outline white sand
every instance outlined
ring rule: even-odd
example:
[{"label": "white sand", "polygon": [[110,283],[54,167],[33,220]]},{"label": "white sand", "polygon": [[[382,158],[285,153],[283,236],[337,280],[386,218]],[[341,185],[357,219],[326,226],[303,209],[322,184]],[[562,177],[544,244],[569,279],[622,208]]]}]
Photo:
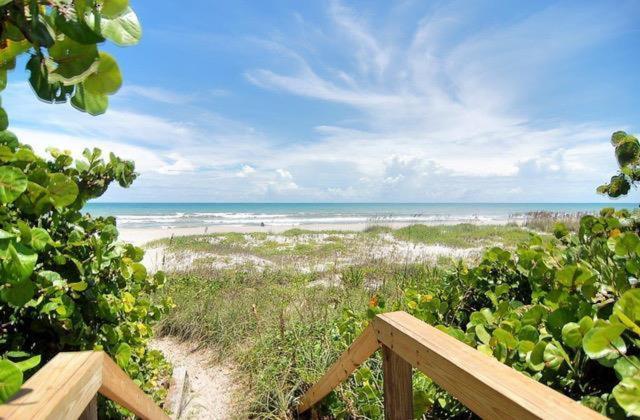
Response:
[{"label": "white sand", "polygon": [[[317,224],[266,226],[226,225],[221,225],[202,227],[166,228],[119,228],[120,238],[121,239],[139,246],[154,240],[176,236],[199,235],[209,233],[229,233],[233,232],[242,233],[263,232],[277,234],[294,228],[315,231],[331,230],[346,231],[361,231],[374,225],[379,225],[395,229],[415,224],[416,223],[382,223],[378,224],[364,223],[352,223],[350,224]],[[497,225],[506,224],[510,221],[506,219],[489,222],[487,221],[470,221],[464,223],[471,223],[481,225],[493,224]],[[428,223],[431,225],[451,224],[444,222],[442,223]]]}]

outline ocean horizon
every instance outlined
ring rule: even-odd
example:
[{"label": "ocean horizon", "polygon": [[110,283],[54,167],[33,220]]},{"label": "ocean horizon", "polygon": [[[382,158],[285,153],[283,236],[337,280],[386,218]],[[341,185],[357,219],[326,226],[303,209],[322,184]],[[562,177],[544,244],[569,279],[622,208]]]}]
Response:
[{"label": "ocean horizon", "polygon": [[433,203],[124,203],[92,202],[87,205],[85,211],[95,216],[115,216],[119,227],[124,228],[158,228],[169,229],[185,227],[226,226],[287,226],[410,223],[442,224],[447,223],[501,223],[523,219],[526,213],[541,211],[569,214],[574,213],[594,213],[605,207],[633,209],[639,206],[635,203]]}]

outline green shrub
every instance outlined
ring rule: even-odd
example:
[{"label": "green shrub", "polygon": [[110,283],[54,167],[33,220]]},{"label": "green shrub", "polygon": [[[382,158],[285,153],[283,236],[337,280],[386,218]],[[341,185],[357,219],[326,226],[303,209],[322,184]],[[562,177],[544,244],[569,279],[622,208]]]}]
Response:
[{"label": "green shrub", "polygon": [[35,155],[29,146],[19,144],[12,133],[0,132],[0,275],[3,281],[0,287],[0,378],[14,378],[0,387],[0,401],[4,401],[20,387],[23,370],[34,367],[41,358],[44,363],[61,351],[104,350],[146,391],[160,401],[166,392],[161,382],[169,369],[161,354],[146,347],[152,333],[152,326],[171,305],[170,299],[155,304],[149,296],[164,284],[164,274],[149,276],[142,263],[143,249],[119,241],[114,217],[94,217],[80,212],[87,201],[102,195],[114,180],[124,187],[129,186],[136,176],[133,163],[111,155],[107,161],[101,160],[99,150],[84,150],[84,160],[75,161],[68,152],[50,151],[52,159],[46,160]]},{"label": "green shrub", "polygon": [[[536,235],[513,251],[496,248],[489,249],[477,265],[468,267],[461,263],[439,283],[417,285],[404,291],[404,303],[391,309],[402,309],[500,361],[610,417],[640,416],[640,290],[637,279],[640,275],[640,239],[637,233],[640,215],[604,209],[600,216],[586,216],[581,219],[579,233],[570,233],[559,225],[556,230],[557,239],[544,241]],[[423,407],[421,413],[437,417],[454,417],[467,410],[420,374],[414,394],[417,407]],[[384,310],[377,303],[367,311],[369,319]],[[353,314],[342,322],[360,325],[362,316]],[[339,412],[340,405],[328,398],[327,405],[332,412]],[[357,406],[368,407],[370,399],[355,400]],[[370,384],[360,385],[370,391],[378,387]],[[353,331],[345,333],[345,340],[354,338]]]}]

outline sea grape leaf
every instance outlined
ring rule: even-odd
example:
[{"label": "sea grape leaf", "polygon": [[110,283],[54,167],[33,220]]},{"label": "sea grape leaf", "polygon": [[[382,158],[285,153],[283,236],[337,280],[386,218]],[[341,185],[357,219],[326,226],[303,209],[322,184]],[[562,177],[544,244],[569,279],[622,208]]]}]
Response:
[{"label": "sea grape leaf", "polygon": [[81,82],[85,79],[92,73],[96,71],[99,65],[99,59],[98,50],[95,44],[87,45],[78,43],[69,37],[64,37],[64,39],[56,41],[54,45],[49,50],[49,55],[56,64],[55,68],[50,69],[49,74],[49,83],[59,82],[68,85],[74,85]]},{"label": "sea grape leaf", "polygon": [[70,205],[75,201],[79,192],[77,184],[69,177],[61,173],[54,173],[49,175],[49,182],[47,186],[48,192],[55,207],[62,208]]},{"label": "sea grape leaf", "polygon": [[2,166],[0,169],[0,202],[4,204],[12,203],[14,201],[26,190],[28,181],[26,176],[19,168],[6,166]]},{"label": "sea grape leaf", "polygon": [[137,16],[129,6],[125,11],[115,18],[110,18],[102,15],[99,21],[93,13],[86,14],[86,21],[90,28],[99,33],[116,44],[122,46],[128,46],[137,44],[140,40],[142,35],[142,29]]},{"label": "sea grape leaf", "polygon": [[615,356],[626,353],[626,346],[623,339],[620,336],[625,328],[622,324],[610,324],[605,326],[595,327],[587,332],[584,337],[582,345],[585,352],[591,359],[598,359],[611,356]]},{"label": "sea grape leaf", "polygon": [[49,234],[46,230],[42,228],[36,227],[31,230],[31,239],[30,241],[31,247],[37,251],[43,250],[46,246],[52,242],[52,240]]},{"label": "sea grape leaf", "polygon": [[101,35],[94,32],[87,24],[83,18],[78,18],[77,14],[70,15],[68,20],[65,16],[56,12],[54,18],[56,26],[61,32],[76,42],[83,44],[94,44],[103,42],[105,40]]},{"label": "sea grape leaf", "polygon": [[77,109],[95,116],[100,115],[105,113],[108,107],[108,96],[104,94],[98,94],[88,91],[84,88],[83,84],[76,85],[76,91],[72,99],[71,104]]},{"label": "sea grape leaf", "polygon": [[521,340],[526,340],[535,343],[538,341],[539,337],[539,332],[534,326],[530,325],[524,325],[518,332],[518,339]]},{"label": "sea grape leaf", "polygon": [[0,295],[5,302],[15,307],[22,307],[35,296],[35,285],[29,280],[22,280],[4,286],[0,291]]},{"label": "sea grape leaf", "polygon": [[29,358],[15,363],[19,369],[23,372],[24,372],[33,368],[39,365],[41,361],[41,357],[40,355],[36,355],[34,356]]},{"label": "sea grape leaf", "polygon": [[549,330],[556,338],[560,339],[562,335],[562,329],[564,325],[570,322],[575,321],[575,314],[570,310],[566,308],[559,308],[549,314],[547,321],[547,325]]},{"label": "sea grape leaf", "polygon": [[502,343],[509,349],[514,349],[517,345],[517,341],[511,333],[502,328],[498,328],[493,331],[493,337],[498,343]]},{"label": "sea grape leaf", "polygon": [[33,56],[27,63],[26,67],[30,72],[29,82],[35,94],[44,101],[51,103],[63,103],[67,101],[69,95],[73,93],[74,87],[72,86],[66,86],[61,83],[50,83],[47,68],[41,64],[40,60],[37,56]]},{"label": "sea grape leaf", "polygon": [[543,355],[545,366],[555,370],[559,368],[563,361],[565,360],[566,354],[560,346],[553,343],[548,343],[545,347]]},{"label": "sea grape leaf", "polygon": [[640,320],[640,289],[636,288],[626,291],[618,301],[614,304],[613,313],[626,327],[632,329],[636,334],[640,335],[640,326],[637,324]]},{"label": "sea grape leaf", "polygon": [[102,16],[109,18],[115,18],[123,14],[128,9],[129,5],[129,0],[103,0],[101,5],[100,12]]},{"label": "sea grape leaf", "polygon": [[527,361],[530,368],[535,371],[540,371],[544,369],[545,365],[544,354],[547,344],[548,343],[544,341],[539,341],[534,347],[527,357]]},{"label": "sea grape leaf", "polygon": [[90,75],[83,83],[84,88],[91,93],[101,95],[108,95],[116,93],[122,85],[122,76],[116,61],[112,56],[104,52],[100,52],[100,58],[99,65],[96,72]]},{"label": "sea grape leaf", "polygon": [[612,394],[617,402],[626,412],[627,416],[640,416],[640,376],[636,376],[632,377],[626,377],[617,385],[613,389]]},{"label": "sea grape leaf", "polygon": [[0,107],[0,130],[5,130],[7,129],[9,125],[9,121],[8,116],[4,108]]},{"label": "sea grape leaf", "polygon": [[130,345],[126,343],[121,343],[118,347],[116,351],[115,359],[116,359],[118,365],[123,368],[126,368],[129,363],[131,358],[132,352]]},{"label": "sea grape leaf", "polygon": [[617,375],[621,379],[627,377],[631,377],[640,374],[640,359],[636,356],[628,356],[623,358],[619,358],[614,365],[614,369]]},{"label": "sea grape leaf", "polygon": [[0,403],[5,403],[14,394],[20,389],[23,381],[23,373],[16,364],[8,360],[0,359]]},{"label": "sea grape leaf", "polygon": [[481,324],[477,325],[476,324],[475,331],[476,335],[481,342],[488,345],[491,339],[491,335],[486,331],[485,327]]},{"label": "sea grape leaf", "polygon": [[562,339],[565,345],[569,347],[574,349],[580,347],[582,340],[582,335],[579,323],[571,322],[564,325],[562,329]]},{"label": "sea grape leaf", "polygon": [[17,280],[23,280],[28,278],[34,270],[38,256],[36,252],[29,248],[19,243],[10,243],[7,247],[7,258],[3,265],[4,268],[9,276]]}]

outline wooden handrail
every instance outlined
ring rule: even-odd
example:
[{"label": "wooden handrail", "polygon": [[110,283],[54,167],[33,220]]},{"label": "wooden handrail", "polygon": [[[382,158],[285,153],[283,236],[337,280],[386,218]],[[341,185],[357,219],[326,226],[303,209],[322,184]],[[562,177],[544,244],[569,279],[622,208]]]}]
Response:
[{"label": "wooden handrail", "polygon": [[[600,414],[581,405],[577,402],[463,343],[443,332],[404,312],[393,312],[378,315],[359,337],[317,383],[304,394],[298,407],[299,413],[303,413],[319,402],[381,346],[386,350],[383,361],[385,378],[385,416],[392,419],[404,417],[400,413],[411,412],[411,396],[406,395],[407,370],[402,366],[403,361],[424,373],[475,413],[484,418],[553,419],[605,419]],[[393,378],[387,378],[388,374],[397,375]],[[398,387],[402,388],[402,393],[398,393]]]},{"label": "wooden handrail", "polygon": [[101,394],[133,412],[140,418],[169,420],[169,418],[160,407],[135,384],[111,359],[107,354],[101,351],[95,352],[88,351],[84,352],[69,352],[59,353],[24,384],[19,392],[11,400],[0,406],[0,419],[78,419],[97,393]]}]

